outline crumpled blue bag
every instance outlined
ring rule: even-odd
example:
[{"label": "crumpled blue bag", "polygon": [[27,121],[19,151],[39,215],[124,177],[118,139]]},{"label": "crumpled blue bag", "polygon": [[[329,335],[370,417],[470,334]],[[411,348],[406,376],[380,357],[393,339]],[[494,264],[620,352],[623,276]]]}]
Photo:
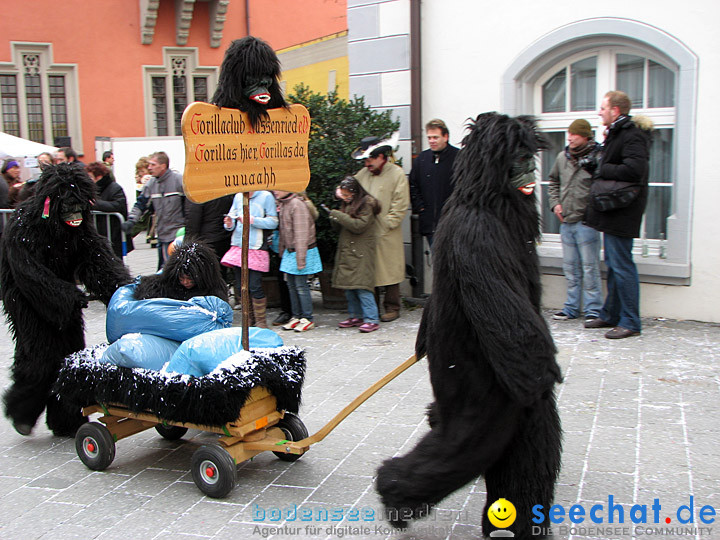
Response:
[{"label": "crumpled blue bag", "polygon": [[123,336],[107,347],[98,362],[103,363],[111,363],[122,367],[147,369],[159,371],[171,358],[180,345],[179,342],[152,335],[132,333]]},{"label": "crumpled blue bag", "polygon": [[[242,343],[242,327],[235,327],[207,332],[184,341],[174,353],[164,371],[171,373],[187,374],[198,377],[208,374],[220,364],[233,355],[243,350]],[[271,330],[254,327],[250,327],[248,331],[249,335],[249,345],[251,349],[260,348],[275,348],[284,346],[282,338]]]},{"label": "crumpled blue bag", "polygon": [[114,294],[109,302],[106,320],[106,334],[108,341],[112,343],[124,335],[130,333],[148,334],[176,341],[184,341],[197,335],[214,330],[232,327],[233,311],[228,303],[214,296],[194,297],[187,301],[161,298],[134,300],[134,292],[137,285],[133,283],[119,288]]}]

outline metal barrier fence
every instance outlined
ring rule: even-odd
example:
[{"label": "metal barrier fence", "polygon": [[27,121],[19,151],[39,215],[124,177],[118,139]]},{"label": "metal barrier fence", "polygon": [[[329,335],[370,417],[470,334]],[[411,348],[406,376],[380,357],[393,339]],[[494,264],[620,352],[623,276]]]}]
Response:
[{"label": "metal barrier fence", "polygon": [[[110,225],[111,217],[116,217],[119,221],[122,242],[122,252],[123,256],[127,255],[127,238],[126,234],[122,229],[122,225],[125,221],[125,218],[119,213],[111,213],[92,211],[95,220],[96,228],[99,219],[105,219],[105,226],[107,240],[112,245],[111,229]],[[2,230],[4,230],[6,224],[14,210],[15,209],[0,209],[0,219],[2,222]]]}]

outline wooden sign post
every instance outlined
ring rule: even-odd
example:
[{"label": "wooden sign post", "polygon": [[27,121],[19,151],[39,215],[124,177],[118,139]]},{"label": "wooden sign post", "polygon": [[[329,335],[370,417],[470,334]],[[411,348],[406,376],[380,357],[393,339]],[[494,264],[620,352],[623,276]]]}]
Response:
[{"label": "wooden sign post", "polygon": [[[297,192],[304,190],[309,183],[308,144],[311,117],[304,106],[296,104],[283,108],[267,110],[269,118],[261,119],[254,130],[247,114],[235,109],[223,108],[197,101],[186,108],[182,117],[182,131],[185,147],[185,165],[183,179],[184,194],[193,202],[202,203],[225,195],[243,192],[243,224],[249,223],[249,192],[261,190],[279,190]],[[248,291],[248,261],[249,226],[243,226],[242,281],[241,287],[242,303],[243,348],[249,350],[248,329],[249,296]]]}]

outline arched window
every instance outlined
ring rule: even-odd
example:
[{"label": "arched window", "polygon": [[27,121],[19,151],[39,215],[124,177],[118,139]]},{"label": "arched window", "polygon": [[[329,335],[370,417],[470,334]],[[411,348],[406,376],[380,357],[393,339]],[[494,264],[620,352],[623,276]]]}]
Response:
[{"label": "arched window", "polygon": [[543,153],[540,197],[543,220],[543,233],[550,235],[559,233],[559,223],[547,203],[547,178],[558,153],[566,146],[567,127],[574,119],[585,118],[595,128],[596,140],[603,142],[603,128],[596,112],[607,88],[625,91],[632,100],[631,116],[648,116],[654,123],[650,156],[649,187],[648,204],[641,228],[641,239],[636,247],[640,255],[665,257],[667,222],[670,212],[673,188],[673,157],[675,118],[675,72],[656,59],[638,54],[630,48],[610,47],[592,51],[585,51],[551,68],[536,84],[536,108],[541,128],[546,132],[552,144],[551,149]]},{"label": "arched window", "polygon": [[543,242],[538,251],[545,271],[561,271],[562,256],[558,233],[559,224],[547,205],[547,176],[557,155],[567,144],[567,128],[574,119],[586,118],[595,130],[596,141],[602,142],[604,129],[598,116],[599,104],[607,90],[625,91],[632,100],[631,116],[648,116],[654,124],[649,173],[650,190],[647,209],[643,219],[641,238],[635,242],[636,261],[643,281],[688,284],[690,276],[692,186],[694,181],[695,92],[698,66],[697,57],[683,44],[665,32],[645,24],[626,19],[603,18],[579,21],[557,29],[528,46],[507,70],[504,77],[503,110],[509,114],[532,114],[538,117],[540,126],[551,141],[552,148],[541,156],[539,196],[543,221]]}]

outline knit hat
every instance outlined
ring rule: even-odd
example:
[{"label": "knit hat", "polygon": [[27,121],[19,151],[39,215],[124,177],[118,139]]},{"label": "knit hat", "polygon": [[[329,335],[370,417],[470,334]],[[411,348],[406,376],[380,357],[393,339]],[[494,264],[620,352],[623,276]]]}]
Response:
[{"label": "knit hat", "polygon": [[593,132],[590,124],[587,120],[583,119],[575,119],[570,125],[568,129],[569,133],[582,136],[589,139],[593,137]]},{"label": "knit hat", "polygon": [[19,163],[15,160],[11,159],[7,159],[4,163],[0,172],[5,173],[10,169],[14,167],[20,167]]}]

